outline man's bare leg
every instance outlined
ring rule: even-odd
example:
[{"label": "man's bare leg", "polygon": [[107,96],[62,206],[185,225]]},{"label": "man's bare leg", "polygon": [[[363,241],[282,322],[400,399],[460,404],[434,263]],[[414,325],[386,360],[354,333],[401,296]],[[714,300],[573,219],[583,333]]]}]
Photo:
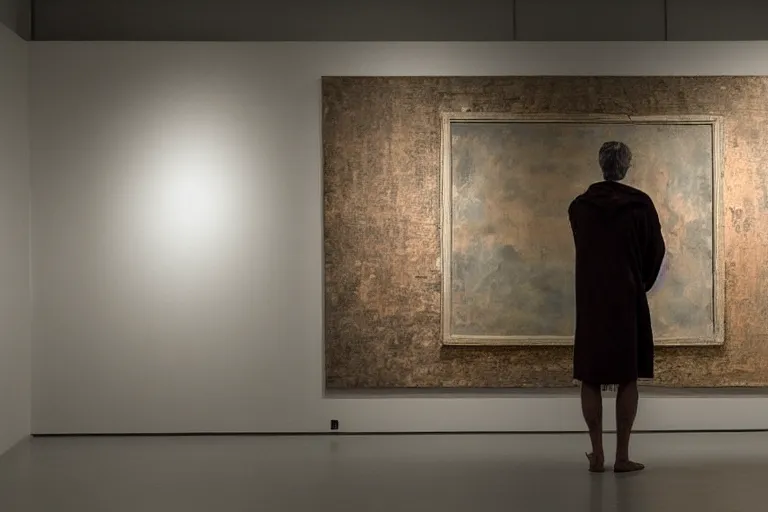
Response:
[{"label": "man's bare leg", "polygon": [[604,454],[602,440],[602,396],[600,386],[586,383],[582,383],[581,388],[581,402],[583,415],[588,428],[593,451],[587,455],[590,463],[589,470],[592,472],[604,472]]},{"label": "man's bare leg", "polygon": [[614,472],[629,472],[638,471],[645,468],[642,464],[631,461],[629,457],[629,445],[630,437],[637,411],[639,395],[636,381],[631,382],[619,386],[616,402],[617,444],[616,458],[614,468]]}]

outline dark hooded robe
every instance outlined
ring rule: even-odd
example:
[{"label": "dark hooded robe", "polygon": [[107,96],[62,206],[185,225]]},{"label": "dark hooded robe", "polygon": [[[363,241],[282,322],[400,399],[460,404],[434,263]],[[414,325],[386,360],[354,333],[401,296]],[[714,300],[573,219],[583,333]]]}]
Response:
[{"label": "dark hooded robe", "polygon": [[605,181],[592,185],[572,202],[568,211],[575,244],[576,320],[574,347],[574,378],[585,383],[604,385],[619,385],[643,378],[653,378],[654,348],[650,312],[646,294],[653,286],[659,274],[665,252],[665,246],[656,209],[650,197],[640,190],[612,181]]}]

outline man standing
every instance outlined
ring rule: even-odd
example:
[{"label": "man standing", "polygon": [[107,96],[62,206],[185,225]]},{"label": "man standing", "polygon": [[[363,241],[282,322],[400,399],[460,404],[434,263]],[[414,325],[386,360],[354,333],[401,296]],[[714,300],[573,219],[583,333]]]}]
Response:
[{"label": "man standing", "polygon": [[644,466],[629,459],[629,440],[638,405],[637,379],[653,377],[654,349],[649,306],[646,295],[658,277],[666,249],[657,212],[651,198],[642,191],[620,183],[629,169],[632,157],[630,149],[623,143],[613,141],[604,143],[599,151],[599,163],[605,180],[592,185],[571,203],[568,213],[575,244],[576,304],[576,324],[574,346],[574,378],[581,381],[582,411],[589,430],[593,452],[587,454],[592,472],[604,472],[604,455],[602,443],[602,387],[618,386],[616,406],[617,446],[614,472],[628,472],[642,470]]}]

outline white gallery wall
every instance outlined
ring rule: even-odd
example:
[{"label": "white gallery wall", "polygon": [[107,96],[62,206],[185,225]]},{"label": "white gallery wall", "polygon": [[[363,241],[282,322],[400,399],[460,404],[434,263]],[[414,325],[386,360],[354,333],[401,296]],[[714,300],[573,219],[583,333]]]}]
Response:
[{"label": "white gallery wall", "polygon": [[0,454],[30,433],[31,368],[30,345],[31,306],[29,261],[30,235],[30,207],[28,113],[27,103],[28,93],[28,48],[26,43],[0,23]]},{"label": "white gallery wall", "polygon": [[[33,215],[33,263],[35,310],[33,353],[33,433],[136,432],[327,432],[331,418],[340,420],[343,431],[582,430],[578,399],[562,395],[517,395],[513,393],[325,395],[323,371],[321,75],[614,75],[768,74],[767,43],[36,43],[31,46],[31,108]],[[644,399],[637,427],[644,429],[768,428],[768,400],[760,397],[666,397]],[[606,428],[614,415],[606,410]]]}]

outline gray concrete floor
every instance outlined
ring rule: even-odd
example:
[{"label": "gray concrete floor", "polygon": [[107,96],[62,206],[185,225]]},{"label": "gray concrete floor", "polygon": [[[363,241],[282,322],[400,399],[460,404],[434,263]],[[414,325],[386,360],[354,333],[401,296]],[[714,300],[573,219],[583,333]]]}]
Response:
[{"label": "gray concrete floor", "polygon": [[[589,474],[586,470],[586,435],[438,435],[247,437],[137,437],[37,438],[25,441],[0,458],[0,512],[122,512],[331,511],[336,512],[403,511],[436,512],[514,511],[731,512],[766,510],[768,499],[768,433],[637,434],[633,446],[633,457],[649,465],[647,471],[633,475]],[[613,436],[606,435],[606,450],[614,449]]]}]

